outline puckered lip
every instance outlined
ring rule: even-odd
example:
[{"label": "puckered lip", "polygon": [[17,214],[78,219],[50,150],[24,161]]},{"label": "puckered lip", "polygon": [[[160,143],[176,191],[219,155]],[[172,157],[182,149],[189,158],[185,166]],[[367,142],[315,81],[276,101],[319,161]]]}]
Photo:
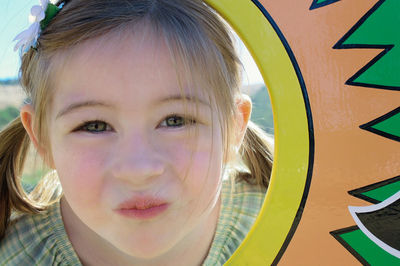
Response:
[{"label": "puckered lip", "polygon": [[117,213],[123,216],[131,218],[140,219],[150,219],[156,217],[160,215],[167,210],[170,204],[166,200],[150,196],[135,196],[119,204],[114,210]]}]

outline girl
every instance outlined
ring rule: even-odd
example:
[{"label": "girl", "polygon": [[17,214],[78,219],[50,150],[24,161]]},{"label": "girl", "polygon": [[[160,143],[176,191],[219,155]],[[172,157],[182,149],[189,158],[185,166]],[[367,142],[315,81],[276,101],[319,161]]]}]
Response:
[{"label": "girl", "polygon": [[[21,108],[20,116],[1,132],[0,156],[1,190],[0,262],[5,265],[221,265],[230,257],[244,238],[258,214],[268,183],[272,160],[266,135],[249,121],[252,106],[249,98],[239,93],[239,62],[227,29],[215,13],[199,0],[65,0],[52,5],[43,0],[31,10],[35,21],[29,30],[17,36],[22,53],[21,82],[31,102]],[[20,178],[30,141],[52,171],[28,196],[21,187]],[[60,188],[54,178],[59,179],[63,194],[58,193]]]}]

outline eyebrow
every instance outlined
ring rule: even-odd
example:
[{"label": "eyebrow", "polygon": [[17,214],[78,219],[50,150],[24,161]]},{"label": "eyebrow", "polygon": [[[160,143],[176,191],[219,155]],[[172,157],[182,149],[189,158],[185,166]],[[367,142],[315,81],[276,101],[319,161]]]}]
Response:
[{"label": "eyebrow", "polygon": [[202,104],[208,107],[212,107],[211,106],[209,103],[198,97],[190,95],[183,95],[183,96],[179,94],[180,95],[172,95],[161,99],[156,102],[158,103],[162,103],[172,101],[185,101],[192,102],[196,103],[197,102]]},{"label": "eyebrow", "polygon": [[85,101],[73,103],[69,105],[64,108],[57,114],[56,119],[74,110],[86,107],[106,107],[111,108],[112,106],[111,104],[103,102],[91,100],[92,101]]},{"label": "eyebrow", "polygon": [[[85,101],[73,103],[67,106],[60,111],[57,115],[55,119],[57,119],[69,113],[74,110],[87,107],[102,107],[113,108],[113,105],[109,103],[100,101],[90,100],[89,101]],[[157,104],[173,101],[182,101],[184,100],[190,102],[198,102],[208,107],[211,107],[209,103],[197,97],[193,96],[189,96],[185,95],[186,96],[178,95],[172,95],[167,97],[159,99],[156,103]]]}]

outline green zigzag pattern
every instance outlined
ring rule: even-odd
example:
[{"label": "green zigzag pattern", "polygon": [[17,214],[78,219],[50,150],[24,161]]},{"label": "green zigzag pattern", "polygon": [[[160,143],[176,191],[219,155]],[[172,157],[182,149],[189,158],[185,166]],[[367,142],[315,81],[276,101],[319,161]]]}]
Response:
[{"label": "green zigzag pattern", "polygon": [[318,8],[329,5],[336,2],[341,1],[339,0],[314,0],[311,5],[310,10]]},{"label": "green zigzag pattern", "polygon": [[346,83],[354,85],[387,89],[396,90],[400,90],[400,76],[398,71],[400,68],[400,36],[399,32],[400,18],[399,14],[400,10],[400,0],[380,0],[359,22],[333,47],[337,49],[354,48],[380,48],[385,50],[376,57],[352,77]]},{"label": "green zigzag pattern", "polygon": [[[391,90],[400,90],[400,77],[399,73],[400,65],[400,36],[399,32],[400,18],[400,0],[380,0],[345,34],[333,48],[338,49],[363,48],[368,49],[375,48],[384,50],[356,73],[345,84]],[[364,264],[377,265],[400,265],[400,259],[386,252],[369,239],[357,226],[341,229],[330,233],[358,259]],[[374,133],[385,133],[380,135],[394,139],[398,138],[399,120],[396,108],[392,116],[383,117],[377,123],[367,122]],[[398,191],[400,186],[400,182],[397,177],[395,182],[388,184],[381,184],[377,187],[362,192],[358,197],[377,202],[383,201]],[[318,0],[313,3],[320,2]]]},{"label": "green zigzag pattern", "polygon": [[384,266],[391,265],[399,265],[400,261],[399,259],[383,250],[373,242],[359,229],[352,231],[341,234],[340,237],[356,252],[370,265],[380,265]]},{"label": "green zigzag pattern", "polygon": [[400,107],[398,107],[390,112],[367,123],[360,126],[360,128],[374,133],[382,136],[396,141],[400,141]]},{"label": "green zigzag pattern", "polygon": [[[376,265],[400,265],[400,259],[388,253],[382,249],[372,241],[356,226],[349,228],[340,230],[331,233],[363,264]],[[375,187],[371,189],[363,189],[363,188],[355,190],[360,190],[360,193],[351,194],[358,197],[361,195],[367,197],[368,202],[369,201],[381,202],[395,194],[400,190],[400,181],[399,176],[388,182],[389,180],[385,181],[380,185],[372,185]]]},{"label": "green zigzag pattern", "polygon": [[389,133],[395,136],[400,137],[400,122],[399,124],[400,118],[400,113],[397,113],[397,114],[377,124],[371,127],[374,128],[374,129]]}]

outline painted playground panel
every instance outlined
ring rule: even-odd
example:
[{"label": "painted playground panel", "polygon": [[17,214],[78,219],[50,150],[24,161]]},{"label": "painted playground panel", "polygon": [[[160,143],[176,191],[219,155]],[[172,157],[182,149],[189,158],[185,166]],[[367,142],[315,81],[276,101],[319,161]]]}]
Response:
[{"label": "painted playground panel", "polygon": [[374,228],[375,214],[386,219],[389,214],[396,218],[388,222],[380,221],[382,230],[373,233],[398,251],[400,211],[397,199],[392,199],[390,211],[377,204],[370,213],[354,213],[362,224],[356,225],[348,206],[367,206],[380,203],[400,190],[400,151],[399,147],[400,135],[400,74],[400,39],[397,26],[400,22],[400,0],[355,0],[351,1],[307,0],[272,0],[248,1],[208,0],[210,4],[232,25],[249,49],[259,67],[269,91],[274,115],[275,143],[275,161],[271,182],[262,211],[255,225],[239,249],[226,264],[235,265],[266,265],[270,264],[289,265],[357,265],[361,263],[375,265],[400,262],[398,258],[374,243],[358,228]]}]

